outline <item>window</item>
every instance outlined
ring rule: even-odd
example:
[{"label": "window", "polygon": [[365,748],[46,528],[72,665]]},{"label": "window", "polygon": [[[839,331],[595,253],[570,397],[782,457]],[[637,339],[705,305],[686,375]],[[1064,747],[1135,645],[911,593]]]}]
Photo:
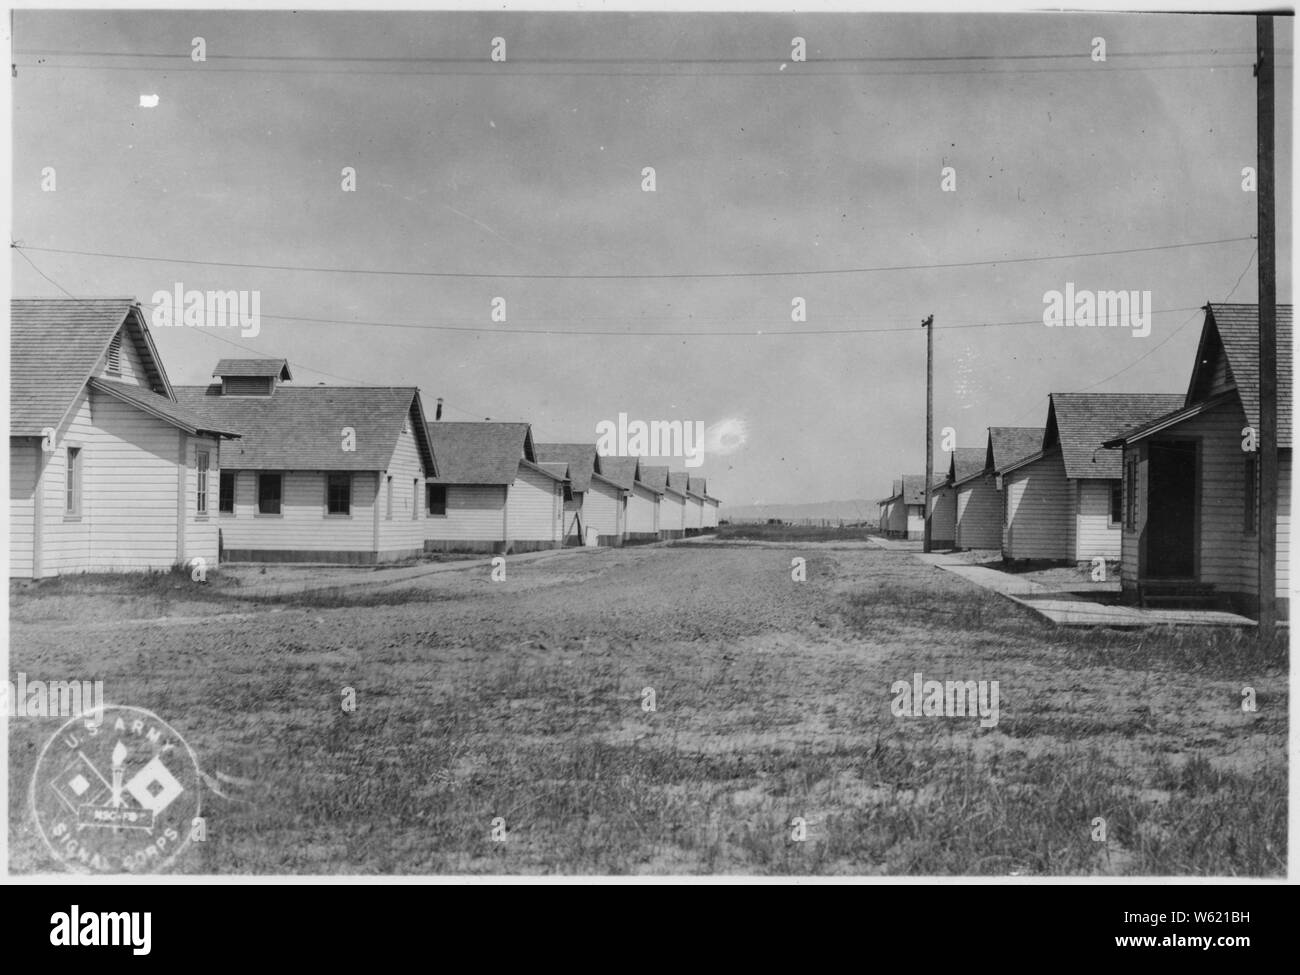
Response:
[{"label": "window", "polygon": [[393,516],[393,478],[390,474],[386,480],[386,520],[391,520]]},{"label": "window", "polygon": [[1257,453],[1246,454],[1244,461],[1244,530],[1247,535],[1257,535],[1259,528],[1259,457]]},{"label": "window", "polygon": [[81,484],[82,476],[80,447],[68,447],[66,455],[67,466],[66,473],[66,499],[65,514],[78,517],[81,513]]},{"label": "window", "polygon": [[327,480],[327,515],[350,516],[350,509],[352,478],[351,473],[329,474]]},{"label": "window", "polygon": [[258,475],[258,514],[265,515],[281,515],[282,509],[283,475],[278,473],[263,473]]},{"label": "window", "polygon": [[429,516],[445,516],[447,500],[446,485],[426,484],[426,506]]},{"label": "window", "polygon": [[222,470],[219,475],[219,512],[234,514],[236,476],[235,472]]},{"label": "window", "polygon": [[196,513],[205,516],[208,512],[208,483],[210,463],[210,455],[208,451],[196,451]]},{"label": "window", "polygon": [[563,500],[570,503],[573,499],[573,495],[571,485],[565,484],[563,487]]},{"label": "window", "polygon": [[1124,468],[1123,499],[1124,525],[1127,530],[1137,531],[1138,456],[1130,453],[1125,459]]},{"label": "window", "polygon": [[121,355],[122,333],[118,332],[114,337],[110,344],[107,356],[106,370],[110,375],[117,376],[121,376]]},{"label": "window", "polygon": [[1114,525],[1119,525],[1123,519],[1123,480],[1116,479],[1110,482],[1109,524]]},{"label": "window", "polygon": [[420,511],[419,500],[419,478],[413,480],[413,484],[411,500],[412,520],[418,520]]}]

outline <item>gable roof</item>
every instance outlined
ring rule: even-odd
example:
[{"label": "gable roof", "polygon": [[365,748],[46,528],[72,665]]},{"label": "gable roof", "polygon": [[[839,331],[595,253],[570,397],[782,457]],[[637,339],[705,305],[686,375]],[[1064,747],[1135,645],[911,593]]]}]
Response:
[{"label": "gable roof", "polygon": [[[219,423],[214,424],[212,420],[162,395],[132,384],[97,377],[89,380],[89,385],[92,389],[114,397],[192,434],[209,433],[219,436],[238,437],[238,433]],[[232,446],[225,450],[234,450]]]},{"label": "gable roof", "polygon": [[687,492],[703,499],[708,497],[707,492],[706,480],[702,477],[688,477],[687,482]]},{"label": "gable roof", "polygon": [[219,360],[212,374],[219,377],[235,376],[240,377],[273,377],[283,381],[293,380],[286,359],[226,358]]},{"label": "gable roof", "polygon": [[955,485],[960,482],[983,473],[986,467],[987,451],[987,446],[982,447],[956,447],[951,454],[948,472],[948,482]]},{"label": "gable roof", "polygon": [[[1208,397],[1208,382],[1220,355],[1226,359],[1228,382],[1236,387],[1249,425],[1259,429],[1259,316],[1257,304],[1208,303],[1205,307],[1206,314],[1185,402],[1179,405],[1189,406]],[[1291,447],[1292,377],[1292,305],[1277,304],[1276,309],[1277,443],[1282,449]]]},{"label": "gable roof", "polygon": [[171,401],[173,391],[157,353],[138,302],[129,298],[55,299],[11,299],[10,318],[11,365],[10,370],[11,436],[40,436],[44,427],[60,428],[76,400],[106,354],[114,337],[124,326],[145,366],[150,390]]},{"label": "gable roof", "polygon": [[[901,479],[895,479],[893,483],[893,493],[887,498],[881,500],[878,504],[885,504],[902,498],[905,505],[923,505],[925,500],[926,482],[925,476],[920,473],[910,475],[903,475]],[[942,475],[932,474],[931,486],[935,484],[935,479],[942,479]]]},{"label": "gable roof", "polygon": [[670,470],[668,475],[667,486],[671,489],[684,496],[688,493],[689,476],[684,472],[672,471]]},{"label": "gable roof", "polygon": [[568,443],[538,443],[534,446],[540,463],[562,462],[568,466],[568,474],[573,492],[584,492],[588,489],[591,476],[597,469],[597,452],[594,444]]},{"label": "gable roof", "polygon": [[990,427],[986,455],[985,469],[995,472],[1001,472],[1006,468],[1040,451],[1045,431],[1043,427]]},{"label": "gable roof", "polygon": [[601,456],[598,461],[599,476],[624,490],[631,490],[634,482],[637,478],[639,467],[639,457]]},{"label": "gable roof", "polygon": [[[223,452],[222,466],[231,469],[274,470],[371,471],[388,469],[404,425],[408,421],[418,443],[426,475],[437,469],[426,432],[419,392],[415,387],[345,387],[339,386],[281,387],[273,397],[222,396],[221,383],[175,388],[179,404],[215,424],[239,430],[242,439]],[[342,428],[351,427],[355,432],[355,450],[342,450]]]},{"label": "gable roof", "polygon": [[510,485],[516,480],[521,460],[535,461],[529,424],[522,422],[484,421],[444,421],[431,422],[427,427],[434,454],[438,463],[438,476],[429,480],[436,484],[473,484]]},{"label": "gable roof", "polygon": [[535,463],[523,461],[526,466],[541,470],[546,473],[550,474],[555,480],[562,481],[570,481],[568,464],[561,462],[547,462],[543,461]]},{"label": "gable roof", "polygon": [[669,469],[666,465],[639,465],[638,481],[658,494],[662,494],[667,490]]},{"label": "gable roof", "polygon": [[1127,430],[1180,408],[1184,400],[1183,394],[1133,393],[1052,393],[1049,398],[1048,420],[1042,443],[1043,453],[1059,446],[1062,452],[1066,477],[1076,479],[1119,479],[1122,475],[1122,450],[1101,446]]}]

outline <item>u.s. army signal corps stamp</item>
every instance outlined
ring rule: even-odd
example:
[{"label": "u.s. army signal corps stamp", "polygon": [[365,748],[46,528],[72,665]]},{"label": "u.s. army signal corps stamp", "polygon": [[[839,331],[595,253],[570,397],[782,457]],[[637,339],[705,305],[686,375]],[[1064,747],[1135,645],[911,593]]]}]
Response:
[{"label": "u.s. army signal corps stamp", "polygon": [[46,743],[37,761],[30,789],[30,804],[38,832],[55,858],[69,870],[86,873],[160,873],[170,868],[190,843],[194,830],[204,828],[201,816],[202,775],[194,752],[175,729],[146,709],[107,704],[100,715],[87,713],[70,720]]}]

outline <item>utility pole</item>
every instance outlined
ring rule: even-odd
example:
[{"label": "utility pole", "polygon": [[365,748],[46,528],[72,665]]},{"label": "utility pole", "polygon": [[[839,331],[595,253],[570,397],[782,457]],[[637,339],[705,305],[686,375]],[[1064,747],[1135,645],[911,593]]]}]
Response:
[{"label": "utility pole", "polygon": [[[934,317],[932,313],[922,322],[922,326],[927,332],[926,424],[926,450],[923,471],[925,488],[924,499],[924,516],[923,551],[928,554],[932,548],[931,516],[931,492],[933,448],[932,444],[933,430],[933,325]],[[907,503],[904,495],[903,504]]]},{"label": "utility pole", "polygon": [[1273,18],[1269,15],[1257,15],[1257,206],[1258,233],[1259,423],[1257,446],[1259,453],[1259,521],[1258,538],[1259,640],[1270,643],[1276,631],[1276,542],[1278,499],[1276,286],[1275,265],[1274,118]]}]

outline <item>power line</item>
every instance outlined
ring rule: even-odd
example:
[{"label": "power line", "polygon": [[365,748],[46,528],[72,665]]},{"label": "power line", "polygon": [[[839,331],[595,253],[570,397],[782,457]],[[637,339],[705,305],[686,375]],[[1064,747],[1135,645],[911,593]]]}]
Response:
[{"label": "power line", "polygon": [[[311,373],[362,385],[387,385],[353,377],[345,376],[318,369],[301,362],[295,362],[294,367]],[[33,269],[41,277],[71,300],[84,304],[84,299],[78,298],[42,270],[26,255],[19,251],[20,255]],[[246,352],[260,355],[261,351],[217,334],[212,329],[199,329],[198,331],[210,337]],[[443,406],[476,419],[483,414],[468,411],[454,405],[443,398]]]},{"label": "power line", "polygon": [[[843,334],[873,334],[915,332],[915,325],[880,328],[807,329],[770,329],[764,328],[723,331],[697,330],[659,330],[651,331],[586,329],[582,330],[513,328],[506,325],[480,326],[461,326],[402,323],[368,320],[342,320],[295,316],[261,315],[266,319],[317,324],[409,329],[418,330],[531,335],[645,337],[698,337],[814,335]],[[1036,325],[1042,325],[1042,317],[1031,320],[963,323],[945,326],[938,330]],[[1154,310],[1151,314],[1169,314],[1195,310],[1189,307]]]},{"label": "power line", "polygon": [[[770,71],[619,71],[615,72],[547,70],[543,71],[522,71],[503,65],[481,67],[473,70],[386,70],[359,68],[351,69],[294,69],[263,67],[202,67],[202,73],[265,73],[288,75],[359,75],[421,77],[428,76],[513,78],[657,78],[675,80],[707,78],[781,79],[804,78],[926,77],[956,75],[960,76],[1085,73],[1104,75],[1122,72],[1245,70],[1254,68],[1254,62],[1208,64],[1198,62],[1188,64],[1091,66],[1039,68],[1020,67],[940,70],[807,70],[802,67],[788,71],[778,67]],[[139,66],[22,63],[15,66],[22,68],[92,71],[122,71],[137,72],[159,70],[166,75],[168,69]],[[1276,70],[1288,70],[1292,65],[1276,64]]]},{"label": "power line", "polygon": [[663,280],[795,277],[980,267],[1144,253],[1235,243],[1254,239],[1253,234],[1237,237],[1078,253],[1016,257],[977,261],[782,271],[572,274],[542,273],[423,271],[271,264],[187,259],[35,246],[11,242],[12,248],[37,252],[180,265],[298,272],[430,278],[521,280]]},{"label": "power line", "polygon": [[[805,62],[790,62],[784,51],[765,56],[729,58],[721,57],[689,58],[623,57],[523,58],[513,57],[501,62],[491,62],[484,56],[296,55],[292,54],[206,54],[206,61],[305,62],[442,64],[471,64],[487,62],[494,64],[562,65],[671,64],[677,65],[758,64],[784,60],[789,63],[913,63],[983,61],[1070,60],[1092,60],[1091,50],[1028,54],[889,55],[811,57]],[[19,55],[38,57],[99,57],[191,60],[191,52],[135,52],[51,49],[32,49],[13,52]],[[1146,51],[1109,51],[1106,58],[1144,58],[1153,57],[1255,55],[1254,47]]]}]

